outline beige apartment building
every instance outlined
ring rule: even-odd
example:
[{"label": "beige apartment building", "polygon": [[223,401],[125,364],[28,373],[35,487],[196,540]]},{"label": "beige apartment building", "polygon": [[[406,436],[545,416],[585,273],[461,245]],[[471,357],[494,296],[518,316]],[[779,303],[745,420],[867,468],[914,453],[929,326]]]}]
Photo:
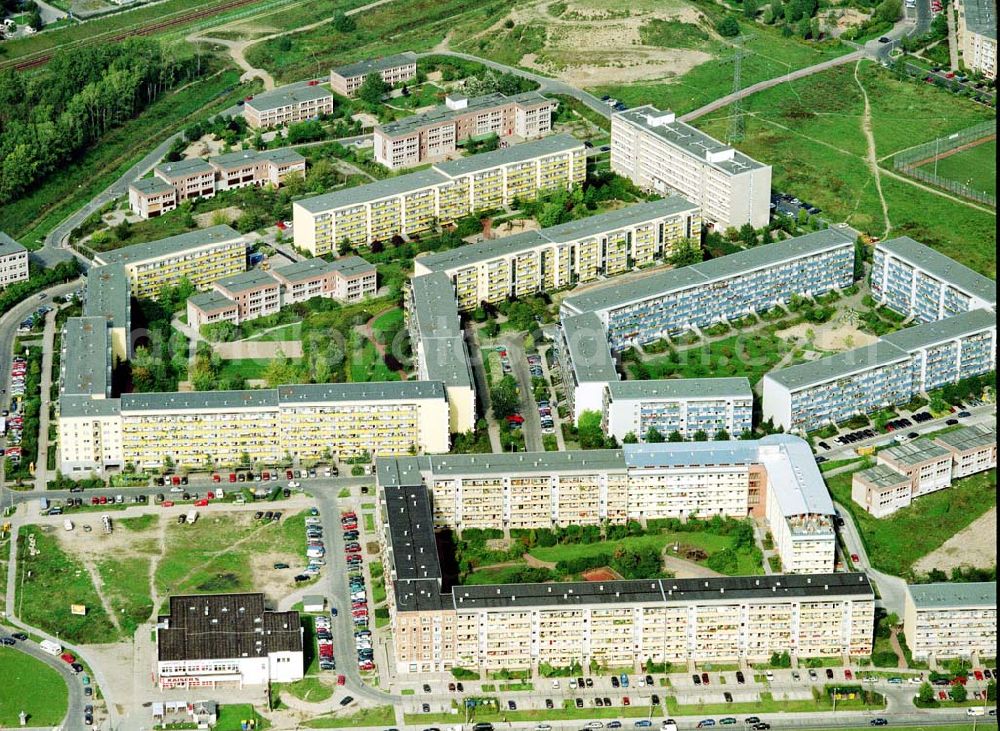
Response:
[{"label": "beige apartment building", "polygon": [[947,583],[908,585],[905,601],[904,632],[907,644],[915,660],[944,660],[952,658],[995,657],[997,646],[996,582],[980,582],[976,583]]},{"label": "beige apartment building", "polygon": [[176,209],[178,204],[178,194],[174,185],[158,177],[154,176],[135,181],[129,185],[129,204],[131,211],[145,220],[156,217]]},{"label": "beige apartment building", "polygon": [[701,663],[760,662],[777,652],[789,651],[795,658],[832,657],[855,660],[871,655],[874,617],[874,591],[864,574],[772,575],[768,576],[469,586],[455,586],[444,592],[433,527],[437,520],[431,505],[434,499],[422,481],[419,458],[377,460],[380,505],[375,520],[383,539],[383,563],[393,589],[388,598],[396,671],[402,674],[448,671],[459,667],[482,673],[516,670],[538,671],[542,664],[559,668],[590,664],[639,670],[644,662]]},{"label": "beige apartment building", "polygon": [[996,427],[984,424],[980,424],[945,433],[934,437],[934,442],[950,452],[953,460],[952,477],[957,479],[997,467],[997,448]]},{"label": "beige apartment building", "polygon": [[317,85],[291,88],[284,88],[258,94],[244,104],[243,116],[251,128],[258,129],[281,126],[317,118],[324,114],[332,114],[334,107],[333,95],[330,91]]},{"label": "beige apartment building", "polygon": [[720,230],[749,223],[756,228],[767,226],[770,218],[771,168],[679,120],[673,112],[659,110],[648,105],[613,114],[611,128],[611,168],[640,186],[664,193],[676,193],[699,205],[706,224]]},{"label": "beige apartment building", "polygon": [[701,218],[697,205],[678,196],[672,196],[661,200],[639,203],[605,213],[539,230],[466,245],[446,251],[419,256],[414,261],[415,275],[444,272],[455,285],[460,311],[473,310],[483,302],[496,304],[509,298],[556,290],[621,274],[669,258],[683,241],[700,236]]},{"label": "beige apartment building", "polygon": [[583,143],[567,135],[559,134],[492,152],[436,164],[428,169],[298,201],[293,204],[294,245],[316,256],[334,252],[345,239],[355,246],[366,246],[375,241],[388,242],[395,236],[405,236],[448,224],[475,211],[502,207],[521,197],[533,197],[541,190],[570,187],[584,181],[586,173],[586,157]]},{"label": "beige apartment building", "polygon": [[213,283],[213,288],[225,297],[237,304],[239,322],[255,319],[277,313],[281,308],[281,285],[269,272],[254,269],[218,280]]},{"label": "beige apartment building", "polygon": [[332,262],[317,258],[302,261],[272,269],[271,275],[283,285],[282,299],[283,305],[304,301],[316,296],[328,297],[345,302],[355,302],[375,295],[377,291],[376,267],[359,256],[353,255],[339,258]]},{"label": "beige apartment building", "polygon": [[551,115],[557,105],[537,92],[527,92],[512,96],[497,93],[470,99],[460,94],[447,95],[445,104],[426,112],[376,126],[373,133],[375,160],[391,169],[399,169],[441,159],[456,152],[458,145],[468,140],[493,135],[503,138],[514,137],[525,139],[543,136],[551,131]]},{"label": "beige apartment building", "polygon": [[883,518],[911,503],[912,485],[911,480],[905,475],[883,464],[878,464],[870,468],[855,473],[852,479],[852,500],[876,518]]},{"label": "beige apartment building", "polygon": [[174,287],[185,277],[198,289],[207,289],[214,281],[246,271],[246,243],[240,234],[229,226],[219,225],[151,242],[137,244],[106,252],[95,254],[94,263],[98,265],[120,264],[128,276],[132,295],[138,298],[157,298],[165,286]]},{"label": "beige apartment building", "polygon": [[29,276],[29,259],[27,249],[5,233],[0,230],[0,289],[17,282],[27,280]]},{"label": "beige apartment building", "polygon": [[246,187],[251,185],[280,187],[290,175],[305,175],[306,159],[296,151],[288,149],[259,151],[244,150],[208,158],[208,162],[216,171],[216,190],[226,190]]},{"label": "beige apartment building", "polygon": [[204,292],[200,292],[188,298],[186,305],[188,324],[195,332],[200,331],[202,326],[227,322],[231,322],[235,325],[240,324],[239,307],[236,302],[215,289]]},{"label": "beige apartment building", "polygon": [[332,69],[330,73],[330,86],[335,93],[348,97],[354,97],[368,75],[375,73],[380,74],[384,82],[391,86],[414,79],[417,74],[417,57],[415,53],[406,52],[380,58],[366,60]]},{"label": "beige apartment building", "polygon": [[131,358],[133,353],[130,303],[131,289],[129,279],[123,267],[116,265],[91,267],[87,274],[83,311],[84,317],[102,317],[106,320],[112,349],[112,357],[114,365]]},{"label": "beige apartment building", "polygon": [[956,7],[959,13],[958,26],[958,41],[962,56],[962,60],[968,69],[980,73],[988,79],[995,80],[997,75],[997,6],[995,0],[956,0]]},{"label": "beige apartment building", "polygon": [[178,205],[182,201],[201,197],[208,198],[214,197],[216,190],[216,169],[206,160],[199,158],[192,158],[184,160],[163,163],[154,167],[154,176],[174,188]]}]

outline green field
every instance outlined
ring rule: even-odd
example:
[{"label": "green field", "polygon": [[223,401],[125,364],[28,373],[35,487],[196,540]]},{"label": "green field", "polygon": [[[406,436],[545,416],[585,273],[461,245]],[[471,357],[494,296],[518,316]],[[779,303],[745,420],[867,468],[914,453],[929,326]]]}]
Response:
[{"label": "green field", "polygon": [[[125,636],[131,636],[139,625],[149,620],[154,609],[150,596],[146,579],[149,575],[150,556],[112,556],[98,562],[97,569],[103,584],[102,591],[117,619]],[[158,547],[153,542],[150,547],[155,551]]]},{"label": "green field", "polygon": [[996,504],[996,469],[955,481],[952,488],[925,495],[915,500],[910,505],[883,519],[874,518],[851,499],[852,472],[844,473],[825,478],[834,500],[849,510],[860,533],[870,560],[875,568],[893,575],[912,578],[912,567],[915,562],[936,549]]},{"label": "green field", "polygon": [[995,139],[939,159],[935,169],[935,163],[931,162],[921,167],[924,172],[935,173],[940,177],[963,183],[978,192],[984,192],[996,195],[996,168],[997,144]]},{"label": "green field", "polygon": [[[832,222],[845,222],[866,233],[885,236],[882,210],[872,175],[865,162],[866,140],[861,126],[865,103],[854,77],[854,64],[829,70],[749,96],[744,102],[747,112],[745,141],[738,146],[746,153],[773,166],[773,189],[791,192],[824,209],[821,215]],[[901,81],[879,67],[863,61],[858,75],[869,95],[877,157],[882,160],[882,184],[894,236],[909,235],[991,277],[995,271],[995,215],[952,200],[893,176],[891,157],[895,152],[971,126],[992,116],[979,105],[923,84]],[[696,125],[712,135],[725,138],[732,108],[726,108],[696,121]]]},{"label": "green field", "polygon": [[391,706],[379,706],[374,708],[367,708],[347,714],[340,714],[328,716],[317,716],[303,723],[304,726],[312,728],[352,728],[368,726],[389,726],[396,723],[395,709]]},{"label": "green field", "polygon": [[19,715],[22,710],[28,715],[28,725],[35,727],[52,727],[61,723],[66,715],[68,704],[68,691],[64,679],[54,670],[43,662],[12,648],[2,647],[0,654],[0,728],[14,728],[19,726]]}]

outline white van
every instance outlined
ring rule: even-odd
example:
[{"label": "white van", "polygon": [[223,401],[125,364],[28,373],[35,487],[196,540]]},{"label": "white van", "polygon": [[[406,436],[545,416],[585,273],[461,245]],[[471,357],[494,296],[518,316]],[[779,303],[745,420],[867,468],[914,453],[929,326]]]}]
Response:
[{"label": "white van", "polygon": [[982,707],[969,707],[966,712],[968,716],[985,716],[985,709]]},{"label": "white van", "polygon": [[58,656],[62,654],[63,650],[62,646],[51,640],[44,640],[39,643],[40,648],[47,653],[54,656]]}]

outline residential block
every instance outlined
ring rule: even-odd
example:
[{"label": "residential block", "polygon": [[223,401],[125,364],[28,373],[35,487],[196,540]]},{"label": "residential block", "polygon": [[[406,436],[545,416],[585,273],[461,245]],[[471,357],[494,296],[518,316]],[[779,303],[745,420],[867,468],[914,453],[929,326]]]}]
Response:
[{"label": "residential block", "polygon": [[29,277],[29,258],[27,249],[5,233],[0,230],[0,289],[4,288],[9,285],[21,281],[26,281]]},{"label": "residential block", "polygon": [[256,129],[281,126],[317,118],[324,114],[332,114],[334,107],[333,93],[318,85],[289,88],[285,87],[267,92],[260,93],[244,103],[243,114],[249,126]]},{"label": "residential block", "polygon": [[907,644],[915,660],[945,660],[953,658],[992,657],[996,654],[997,639],[996,582],[976,582],[972,583],[945,583],[908,585],[905,601],[904,632]]},{"label": "residential block", "polygon": [[368,75],[378,72],[386,84],[393,85],[413,79],[417,74],[417,57],[415,53],[407,52],[380,58],[371,59],[334,68],[330,73],[330,85],[335,93],[348,97],[354,97]]}]

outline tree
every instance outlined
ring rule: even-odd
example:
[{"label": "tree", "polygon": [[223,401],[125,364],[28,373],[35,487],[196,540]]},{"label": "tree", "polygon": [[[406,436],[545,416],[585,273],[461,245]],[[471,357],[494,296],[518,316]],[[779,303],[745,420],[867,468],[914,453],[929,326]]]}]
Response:
[{"label": "tree", "polygon": [[882,0],[876,7],[872,18],[882,23],[894,23],[902,16],[902,4],[901,0]]},{"label": "tree", "polygon": [[680,432],[674,429],[668,436],[667,441],[672,443],[676,443],[683,442],[684,438]]},{"label": "tree", "polygon": [[648,443],[664,443],[666,440],[662,433],[654,426],[650,426],[645,436],[645,441]]},{"label": "tree", "polygon": [[717,441],[729,441],[731,438],[730,434],[724,429],[720,429],[715,435],[714,440]]},{"label": "tree", "polygon": [[936,699],[935,696],[935,692],[933,687],[929,682],[925,681],[920,686],[918,694],[918,701],[924,705],[930,705],[934,703]]},{"label": "tree", "polygon": [[668,258],[668,263],[675,267],[680,267],[687,266],[701,262],[704,258],[699,239],[689,238],[679,241],[674,245]]},{"label": "tree", "polygon": [[340,256],[347,256],[353,252],[353,247],[350,239],[346,237],[339,243],[338,252]]},{"label": "tree", "polygon": [[577,428],[578,432],[578,439],[582,449],[600,449],[606,446],[605,436],[602,427],[602,416],[600,412],[592,410],[585,410],[580,415]]},{"label": "tree", "polygon": [[357,93],[357,98],[371,105],[377,105],[381,103],[382,97],[388,92],[389,87],[382,78],[381,74],[376,72],[367,75]]},{"label": "tree", "polygon": [[332,23],[333,28],[340,33],[352,33],[356,28],[356,23],[352,16],[347,16],[344,12],[339,12],[334,15]]},{"label": "tree", "polygon": [[734,15],[727,15],[717,22],[715,26],[716,31],[723,37],[737,37],[741,32],[739,24]]},{"label": "tree", "polygon": [[490,393],[491,402],[494,415],[497,420],[503,420],[517,411],[519,402],[516,382],[512,376],[507,375],[491,388]]},{"label": "tree", "polygon": [[703,430],[697,430],[693,436],[693,440],[701,442],[708,441],[708,434]]},{"label": "tree", "polygon": [[958,683],[951,687],[949,694],[952,700],[957,703],[962,703],[966,701],[967,697],[967,691],[965,686],[960,683]]},{"label": "tree", "polygon": [[750,19],[754,19],[759,9],[759,5],[758,0],[744,0],[743,7],[744,16]]},{"label": "tree", "polygon": [[629,431],[623,438],[623,444],[634,444],[638,443],[638,439],[633,431]]},{"label": "tree", "polygon": [[36,31],[43,29],[43,22],[40,11],[37,6],[35,8],[31,9],[27,16],[27,24]]}]

